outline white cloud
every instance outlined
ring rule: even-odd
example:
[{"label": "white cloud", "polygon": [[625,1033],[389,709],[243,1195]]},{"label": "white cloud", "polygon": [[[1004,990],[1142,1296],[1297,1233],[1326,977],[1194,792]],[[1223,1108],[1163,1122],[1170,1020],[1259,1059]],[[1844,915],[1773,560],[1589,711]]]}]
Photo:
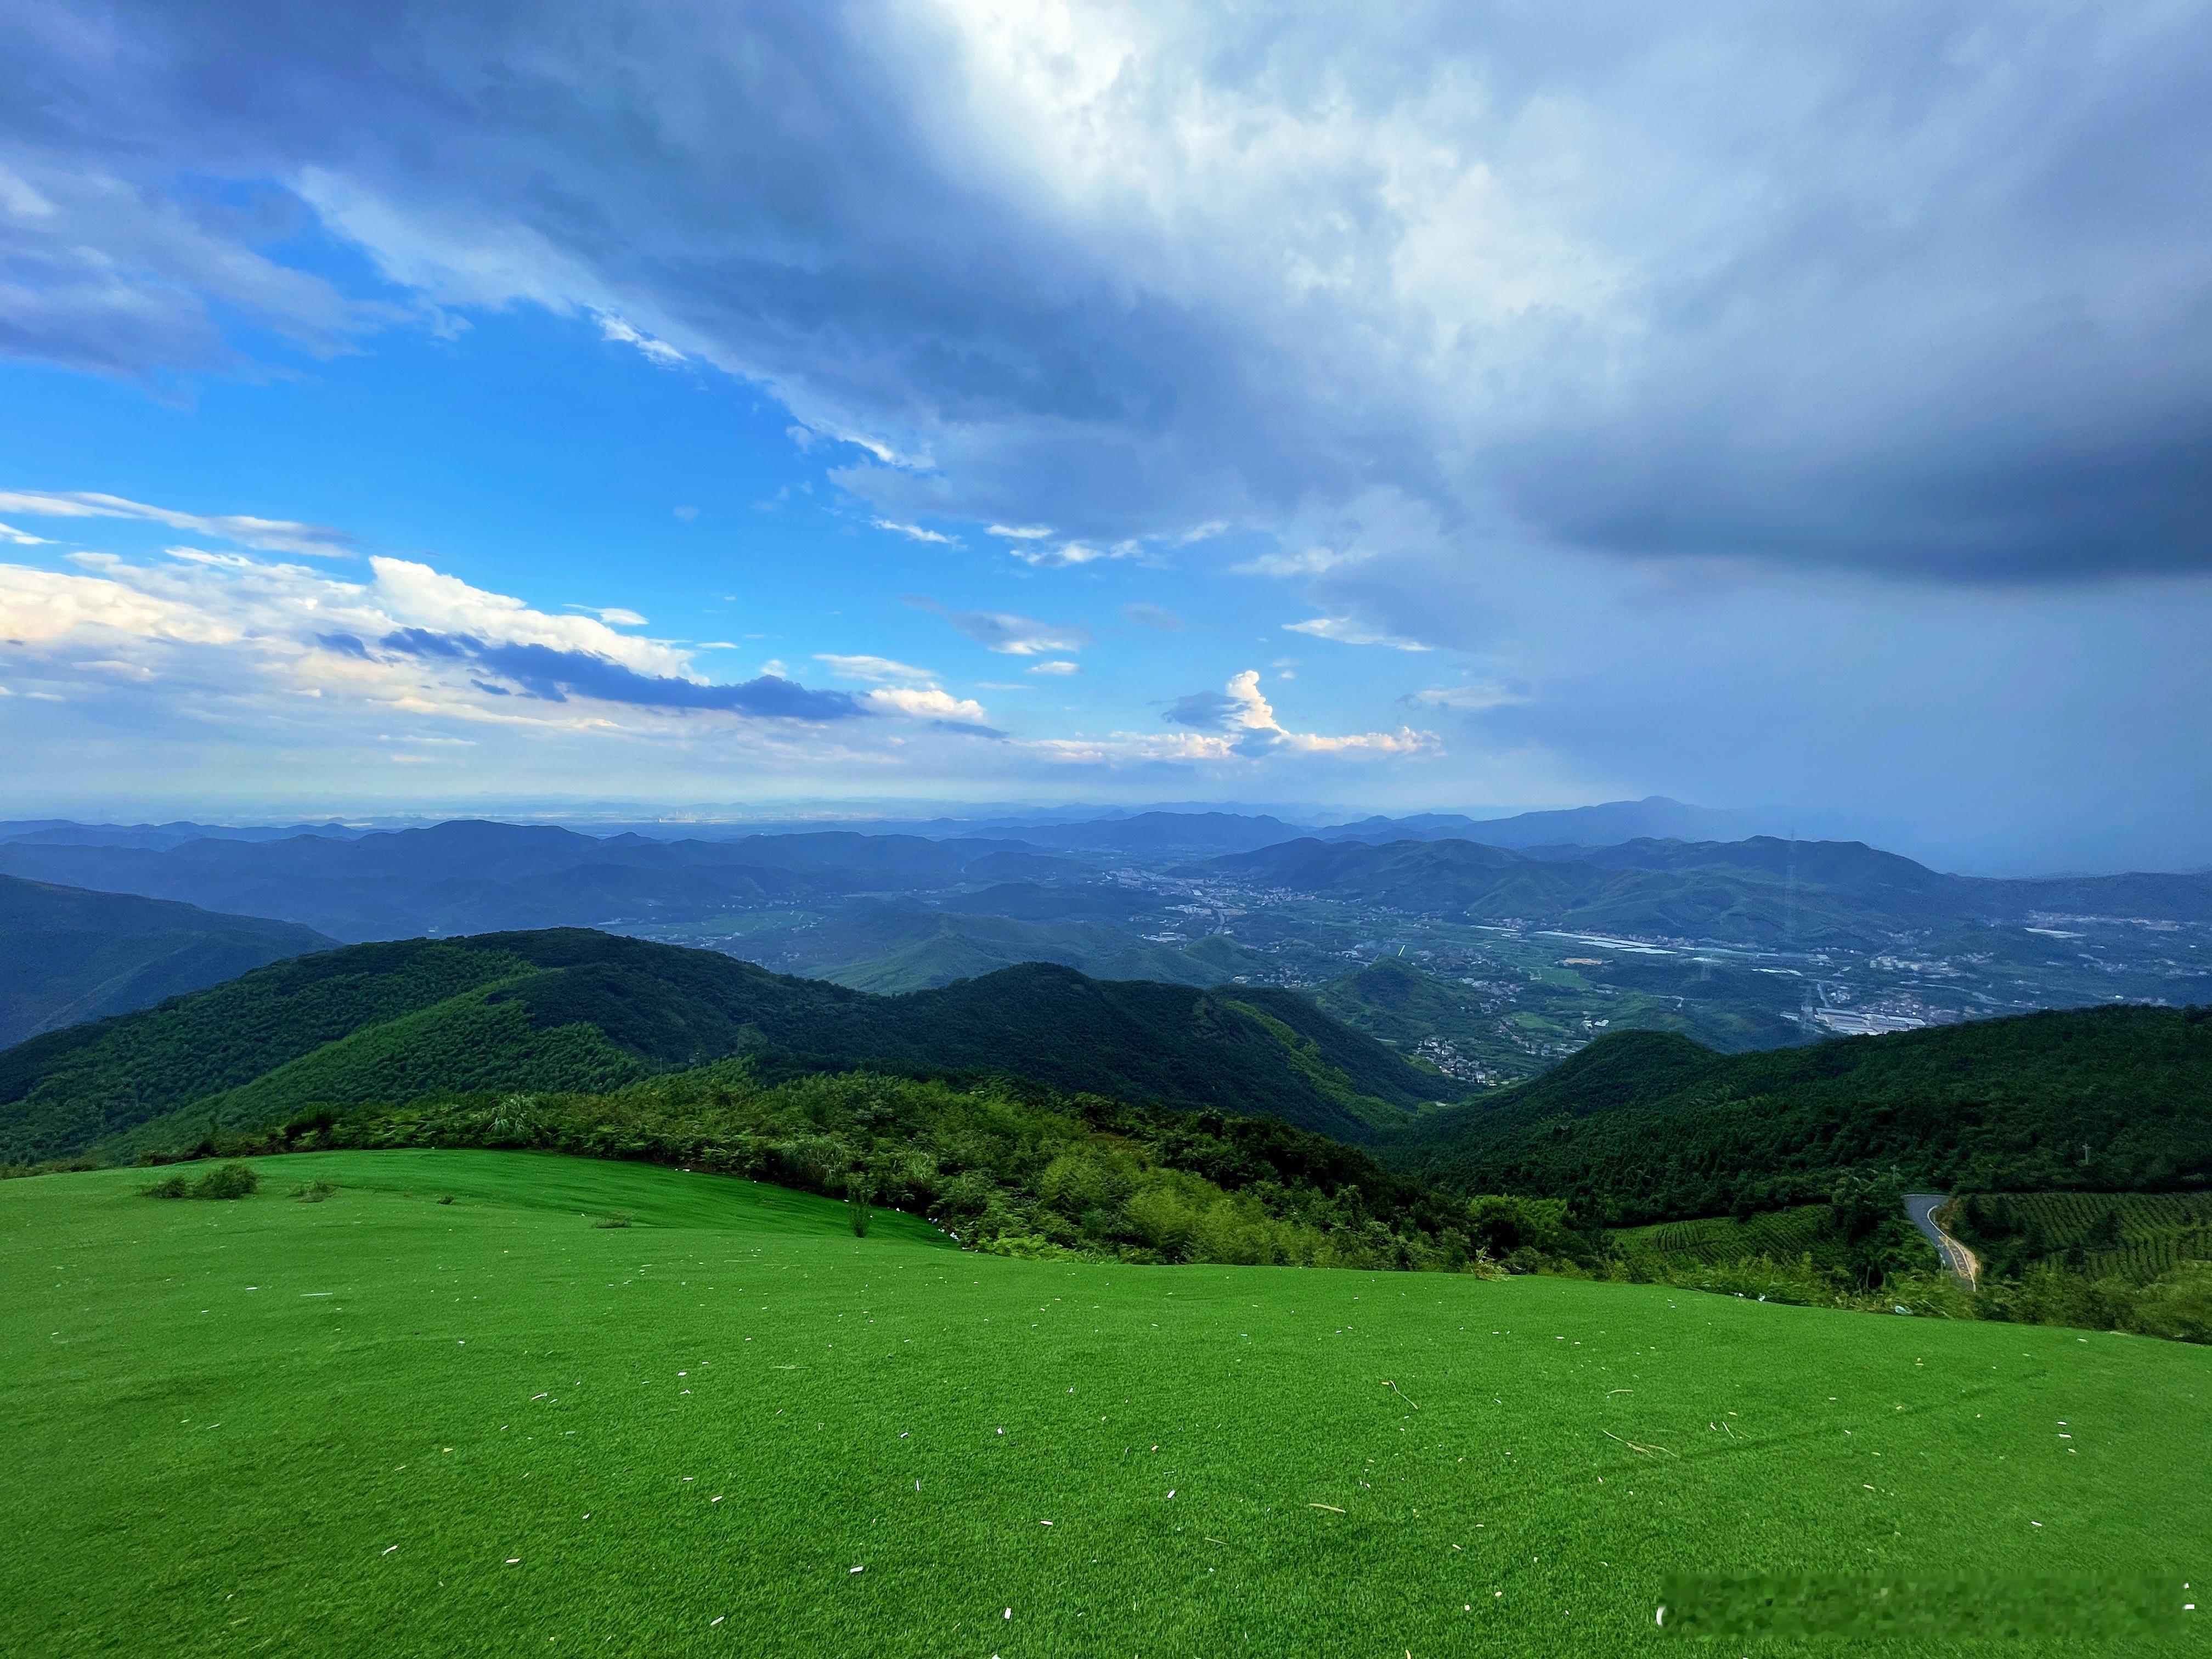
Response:
[{"label": "white cloud", "polygon": [[932,672],[875,655],[826,653],[816,653],[815,659],[825,664],[842,678],[878,684],[912,683],[933,683],[938,677]]},{"label": "white cloud", "polygon": [[969,611],[949,613],[948,619],[957,629],[996,653],[1027,656],[1079,650],[1091,641],[1088,632],[1079,628],[1054,624],[1011,613]]},{"label": "white cloud", "polygon": [[1061,568],[1076,567],[1100,561],[1139,557],[1144,552],[1139,544],[1127,540],[1107,547],[1069,540],[1054,545],[1018,545],[1005,550],[1013,556],[1036,568]]},{"label": "white cloud", "polygon": [[1346,617],[1324,617],[1284,625],[1286,630],[1352,645],[1379,646],[1406,652],[1425,652],[1433,648],[1424,642],[1383,631]]},{"label": "white cloud", "polygon": [[1271,738],[1295,749],[1320,753],[1350,753],[1362,751],[1390,754],[1412,754],[1440,747],[1435,734],[1402,727],[1396,732],[1331,736],[1291,732],[1284,727],[1260,687],[1258,670],[1244,670],[1231,677],[1224,691],[1232,706],[1229,723],[1243,731]]},{"label": "white cloud", "polygon": [[1525,703],[1528,697],[1496,681],[1486,681],[1455,686],[1426,689],[1412,693],[1403,701],[1419,707],[1448,708],[1465,712],[1474,712]]},{"label": "white cloud", "polygon": [[994,523],[988,526],[988,534],[1020,540],[1036,540],[1048,538],[1054,533],[1050,526],[1039,525],[1025,526],[1011,526]]},{"label": "white cloud", "polygon": [[919,542],[946,545],[958,545],[957,538],[933,531],[915,524],[894,520],[879,517],[871,520],[875,528],[898,534]]},{"label": "white cloud", "polygon": [[981,705],[970,700],[956,698],[937,687],[884,687],[865,694],[861,701],[880,712],[893,713],[914,718],[974,726],[986,725],[988,717]]},{"label": "white cloud", "polygon": [[662,368],[672,368],[688,362],[686,355],[664,341],[641,332],[620,317],[610,313],[599,313],[597,318],[603,338],[610,342],[632,345],[651,362]]},{"label": "white cloud", "polygon": [[1033,675],[1054,676],[1061,677],[1076,675],[1081,672],[1080,664],[1071,660],[1060,659],[1044,661],[1031,666],[1026,672]]},{"label": "white cloud", "polygon": [[33,536],[5,524],[0,524],[0,542],[18,545],[49,545],[52,544],[47,539]]},{"label": "white cloud", "polygon": [[638,627],[647,625],[648,618],[629,609],[617,607],[599,607],[572,604],[563,606],[565,610],[596,616],[603,622],[612,626]]},{"label": "white cloud", "polygon": [[220,538],[257,550],[317,556],[350,556],[349,537],[339,531],[313,525],[242,515],[202,515],[137,502],[109,495],[90,492],[0,491],[0,511],[38,516],[75,519],[91,518],[156,522],[170,528]]}]

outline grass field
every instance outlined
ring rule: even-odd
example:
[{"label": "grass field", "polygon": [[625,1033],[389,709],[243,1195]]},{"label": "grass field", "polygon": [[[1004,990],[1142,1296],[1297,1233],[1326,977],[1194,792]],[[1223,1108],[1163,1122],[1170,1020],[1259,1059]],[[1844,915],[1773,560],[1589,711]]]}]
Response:
[{"label": "grass field", "polygon": [[[838,1204],[723,1178],[530,1153],[323,1153],[261,1160],[262,1193],[230,1204],[138,1198],[143,1172],[113,1170],[0,1183],[0,1407],[6,1413],[10,1547],[0,1553],[0,1651],[11,1655],[1617,1655],[1674,1638],[1654,1624],[1662,1580],[1683,1571],[2021,1582],[2044,1576],[2156,1579],[2172,1607],[2208,1565],[2212,1495],[2197,1454],[2212,1402],[2212,1350],[2110,1334],[1817,1311],[1622,1284],[1252,1268],[1147,1268],[975,1257],[896,1213],[856,1240]],[[2043,1652],[2045,1648],[1916,1637],[1850,1652]],[[2137,1632],[2053,1651],[2143,1652]],[[341,1188],[317,1205],[284,1196],[310,1179]]]}]

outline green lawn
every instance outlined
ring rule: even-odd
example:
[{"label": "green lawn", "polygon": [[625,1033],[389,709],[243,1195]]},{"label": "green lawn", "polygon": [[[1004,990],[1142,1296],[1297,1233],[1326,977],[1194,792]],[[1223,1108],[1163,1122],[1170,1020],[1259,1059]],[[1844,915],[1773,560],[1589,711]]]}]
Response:
[{"label": "green lawn", "polygon": [[[2025,1579],[2047,1574],[2200,1582],[2211,1539],[2212,1351],[2130,1337],[1795,1309],[1629,1285],[1251,1268],[1138,1268],[974,1257],[896,1214],[857,1241],[837,1204],[726,1179],[523,1153],[316,1154],[261,1161],[262,1194],[237,1203],[142,1200],[134,1170],[0,1183],[0,1409],[5,1409],[9,1547],[0,1553],[0,1652],[12,1655],[1311,1655],[1618,1654],[1674,1639],[1654,1625],[1662,1579],[1677,1571]],[[1916,1639],[1849,1652],[2041,1651]],[[343,1189],[316,1206],[283,1195],[311,1178]]]}]

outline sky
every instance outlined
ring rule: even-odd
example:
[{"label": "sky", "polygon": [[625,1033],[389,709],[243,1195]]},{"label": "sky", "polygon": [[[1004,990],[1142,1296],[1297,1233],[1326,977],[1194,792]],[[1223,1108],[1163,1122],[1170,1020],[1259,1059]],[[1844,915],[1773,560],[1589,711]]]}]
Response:
[{"label": "sky", "polygon": [[2212,11],[2201,4],[1534,5],[1330,5],[586,3],[15,4],[0,15],[0,817],[520,813],[580,802],[762,811],[782,801],[1291,801],[1343,811],[1502,811],[1649,795],[1779,811],[1965,869],[2212,866]]}]

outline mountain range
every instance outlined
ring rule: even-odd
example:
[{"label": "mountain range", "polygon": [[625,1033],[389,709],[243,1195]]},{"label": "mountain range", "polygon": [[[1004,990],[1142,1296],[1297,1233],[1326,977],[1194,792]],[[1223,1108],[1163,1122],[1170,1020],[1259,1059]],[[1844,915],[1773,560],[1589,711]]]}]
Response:
[{"label": "mountain range", "polygon": [[1425,915],[1761,946],[1876,945],[1900,930],[2076,915],[2200,923],[2212,921],[2212,875],[2132,874],[2023,880],[1951,876],[1857,842],[1795,842],[1757,837],[1724,844],[1639,840],[1607,848],[1563,848],[1522,854],[1465,841],[1344,843],[1306,838],[1189,866],[1189,873]]},{"label": "mountain range", "polygon": [[1132,1103],[1270,1116],[1341,1139],[1367,1139],[1446,1091],[1443,1079],[1327,1016],[1305,997],[1267,988],[1239,988],[1233,995],[1149,981],[1100,982],[1058,966],[1030,963],[935,990],[887,998],[774,973],[726,956],[572,928],[459,939],[362,945],[301,957],[136,1013],[50,1033],[0,1054],[0,1162],[62,1158],[103,1143],[126,1149],[196,1138],[207,1121],[259,1129],[307,1109],[482,1091],[594,1091],[743,1054],[765,1069],[878,1067],[931,1075],[1004,1074]]}]

